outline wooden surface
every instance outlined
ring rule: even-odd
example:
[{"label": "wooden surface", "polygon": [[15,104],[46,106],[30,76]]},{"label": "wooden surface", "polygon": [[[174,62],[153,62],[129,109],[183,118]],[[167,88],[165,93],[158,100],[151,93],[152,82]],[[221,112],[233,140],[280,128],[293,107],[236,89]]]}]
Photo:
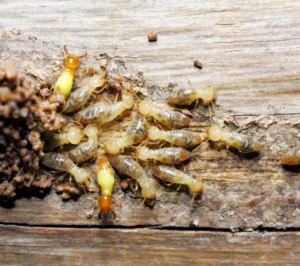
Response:
[{"label": "wooden surface", "polygon": [[[207,144],[200,148],[192,161],[185,166],[185,171],[195,176],[202,175],[205,188],[202,198],[196,200],[192,212],[190,207],[191,197],[185,190],[175,194],[163,193],[169,188],[161,187],[158,194],[158,199],[153,209],[141,205],[142,200],[122,191],[117,184],[114,192],[116,215],[115,226],[195,227],[204,230],[214,229],[249,230],[290,228],[297,231],[290,233],[271,232],[265,239],[258,233],[249,234],[256,239],[239,250],[224,239],[231,233],[209,232],[166,232],[166,240],[177,234],[188,236],[202,247],[195,235],[208,234],[208,246],[219,240],[238,263],[242,257],[236,253],[248,253],[250,259],[255,257],[255,250],[262,252],[259,248],[261,244],[270,256],[276,258],[276,250],[272,245],[272,236],[287,239],[292,247],[296,245],[300,222],[299,169],[290,171],[281,167],[278,158],[282,152],[299,144],[300,112],[299,38],[300,34],[300,1],[252,1],[248,2],[232,1],[223,2],[217,1],[188,1],[98,1],[5,1],[0,2],[0,65],[13,65],[28,74],[39,79],[57,78],[63,59],[62,45],[66,44],[77,49],[87,48],[88,56],[81,66],[82,73],[85,68],[98,66],[100,58],[105,54],[117,61],[124,60],[128,73],[144,72],[148,91],[154,100],[163,100],[174,85],[189,87],[188,79],[195,86],[208,83],[214,85],[218,91],[216,123],[254,136],[265,144],[261,154],[254,158],[245,158],[225,149],[217,151]],[[17,199],[12,206],[3,205],[0,210],[0,223],[52,226],[101,226],[96,217],[86,219],[98,194],[83,195],[78,201],[63,202],[53,191],[46,198],[33,197]],[[44,237],[45,230],[9,226],[1,228],[1,235],[8,234],[6,240],[13,246],[14,234],[29,234]],[[192,110],[195,122],[191,130],[202,131],[209,125],[208,110],[201,107]],[[84,241],[94,234],[122,234],[123,230],[110,231],[74,229]],[[279,256],[283,264],[295,262],[294,252],[289,252],[286,243],[281,240],[275,243],[286,251],[285,256]],[[155,237],[160,237],[161,231],[143,229],[134,232],[137,238],[150,233]],[[148,43],[147,35],[152,30],[158,31],[158,43]],[[48,229],[59,242],[60,232],[67,234],[69,229]],[[202,71],[193,66],[194,59],[199,59],[203,65]],[[7,254],[3,263],[13,259]],[[165,253],[173,256],[170,247]],[[267,264],[269,260],[261,260],[261,264]],[[181,248],[170,240],[176,249]],[[206,256],[197,251],[197,256]],[[261,243],[254,250],[255,243]],[[31,259],[39,259],[38,254]],[[182,259],[191,259],[182,255]],[[5,252],[3,245],[0,251]]]},{"label": "wooden surface", "polygon": [[70,265],[148,265],[255,265],[300,265],[300,236],[298,232],[278,233],[260,233],[254,232],[250,233],[210,232],[176,231],[148,229],[114,229],[88,229],[33,227],[0,226],[0,245],[1,265],[43,265],[47,264]]}]

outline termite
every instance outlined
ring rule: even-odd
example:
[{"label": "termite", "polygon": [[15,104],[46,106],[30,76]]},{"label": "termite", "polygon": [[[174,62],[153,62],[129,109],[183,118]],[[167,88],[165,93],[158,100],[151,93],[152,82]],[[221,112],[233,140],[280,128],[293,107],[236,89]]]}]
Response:
[{"label": "termite", "polygon": [[286,153],[286,154],[281,157],[281,164],[286,165],[300,165],[300,148],[294,148]]},{"label": "termite", "polygon": [[49,149],[53,149],[60,146],[67,144],[72,144],[76,145],[79,144],[82,139],[84,135],[84,133],[81,127],[76,126],[73,126],[69,127],[68,131],[63,133],[53,133],[51,132],[46,134],[49,134],[45,136],[48,141],[46,146],[45,148],[49,150]]},{"label": "termite", "polygon": [[253,137],[242,134],[241,134],[234,132],[228,132],[224,130],[219,127],[214,125],[209,128],[208,133],[208,138],[212,141],[222,141],[228,145],[237,149],[239,152],[244,153],[249,153],[258,152],[262,149],[262,144],[255,140]]},{"label": "termite", "polygon": [[66,102],[62,108],[62,112],[65,113],[70,113],[75,112],[83,108],[89,99],[91,95],[96,89],[97,88],[102,86],[105,82],[105,78],[100,75],[96,75],[92,77],[88,81],[87,85],[82,88],[78,89],[70,94]]},{"label": "termite", "polygon": [[122,96],[122,100],[114,104],[102,103],[98,103],[91,105],[87,107],[75,114],[74,119],[79,122],[83,124],[87,124],[94,123],[100,126],[108,122],[112,121],[117,117],[124,111],[132,108],[134,103],[133,95],[131,93],[123,92]]},{"label": "termite", "polygon": [[52,152],[44,154],[46,155],[42,158],[41,163],[46,166],[52,169],[60,171],[64,171],[70,173],[75,179],[77,183],[82,184],[88,185],[89,183],[89,178],[90,174],[86,170],[75,165],[73,161],[65,155],[59,153]]},{"label": "termite", "polygon": [[97,126],[93,125],[88,125],[84,130],[84,134],[88,137],[88,141],[85,142],[80,144],[76,147],[68,152],[68,157],[74,162],[78,163],[83,162],[88,160],[94,156],[98,148],[98,139],[97,141],[98,130]]},{"label": "termite", "polygon": [[77,69],[80,63],[80,59],[86,56],[88,54],[85,54],[81,56],[77,56],[69,53],[66,46],[64,46],[64,50],[67,56],[66,55],[65,62],[65,68],[55,84],[55,88],[54,90],[56,94],[58,94],[62,95],[66,98],[68,97],[71,91],[73,84],[74,74],[76,67]]},{"label": "termite", "polygon": [[98,159],[97,164],[97,181],[101,189],[101,195],[98,199],[98,204],[100,209],[99,216],[98,214],[99,219],[102,219],[103,214],[110,213],[112,213],[115,219],[115,213],[112,207],[112,195],[115,178],[114,180],[114,171],[107,158],[102,156]]},{"label": "termite", "polygon": [[148,147],[142,146],[143,147],[138,147],[136,151],[136,157],[141,160],[144,161],[153,159],[154,160],[159,161],[164,164],[173,165],[179,164],[191,158],[191,153],[188,151],[184,149],[180,148],[172,148],[174,147],[169,148],[165,148],[154,150],[149,149]]},{"label": "termite", "polygon": [[180,112],[160,108],[155,104],[152,102],[148,100],[144,100],[139,103],[137,108],[140,113],[145,116],[151,116],[157,121],[166,127],[170,129],[187,127],[190,125],[191,119],[185,115]]},{"label": "termite", "polygon": [[119,138],[120,139],[109,140],[105,145],[105,151],[110,154],[116,154],[123,150],[127,147],[141,142],[145,137],[147,133],[144,117],[139,114],[136,114],[135,118],[133,120],[129,125],[123,137]]},{"label": "termite", "polygon": [[162,130],[152,125],[148,131],[148,138],[151,140],[163,140],[172,144],[176,146],[188,148],[190,148],[200,144],[203,141],[207,139],[207,134],[205,133],[198,133],[190,131],[184,130],[176,130],[166,131]]},{"label": "termite", "polygon": [[199,178],[194,178],[175,168],[168,166],[164,165],[161,165],[157,166],[153,166],[152,169],[152,174],[158,178],[164,181],[171,183],[178,184],[187,185],[193,194],[197,194],[202,193],[203,189],[203,184],[201,179]]},{"label": "termite", "polygon": [[204,105],[208,105],[216,99],[216,92],[215,88],[210,85],[200,88],[178,88],[174,89],[168,97],[167,99],[168,103],[179,105],[189,105],[193,103],[195,101],[202,99]]},{"label": "termite", "polygon": [[133,178],[136,180],[141,188],[141,193],[144,199],[146,200],[150,199],[154,199],[156,196],[157,186],[157,182],[152,178],[148,177],[140,164],[131,157],[127,156],[117,155],[110,155],[109,154],[108,159],[111,165],[115,168],[122,174],[124,174]]}]

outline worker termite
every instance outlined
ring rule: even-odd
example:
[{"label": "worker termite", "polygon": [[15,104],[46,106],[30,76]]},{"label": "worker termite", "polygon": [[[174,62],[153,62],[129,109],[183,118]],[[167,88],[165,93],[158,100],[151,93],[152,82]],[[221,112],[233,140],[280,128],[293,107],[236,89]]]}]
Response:
[{"label": "worker termite", "polygon": [[239,152],[244,153],[251,153],[258,152],[262,149],[262,144],[255,140],[253,137],[242,134],[241,134],[234,132],[228,132],[224,130],[217,126],[213,126],[209,128],[208,133],[208,138],[212,141],[222,141],[226,143],[228,145],[237,149]]},{"label": "worker termite", "polygon": [[180,128],[187,127],[190,125],[191,119],[189,118],[185,115],[179,112],[166,109],[163,109],[158,107],[152,102],[148,100],[144,100],[139,103],[137,108],[140,113],[145,116],[151,116],[160,123],[166,127],[170,129],[175,128]]},{"label": "worker termite", "polygon": [[123,150],[127,147],[141,142],[145,137],[147,132],[146,131],[146,127],[144,119],[140,114],[136,114],[135,118],[133,120],[129,125],[123,137],[119,138],[120,139],[109,140],[105,145],[105,151],[108,153],[112,154],[116,154]]},{"label": "worker termite", "polygon": [[141,160],[144,161],[154,159],[154,160],[162,162],[163,164],[174,165],[179,164],[191,158],[191,153],[188,151],[184,149],[180,148],[165,148],[154,150],[149,149],[148,147],[142,146],[143,147],[138,147],[136,151],[136,157]]},{"label": "worker termite", "polygon": [[74,74],[76,67],[77,69],[80,63],[80,59],[86,56],[88,54],[85,54],[81,56],[77,56],[69,53],[66,46],[64,46],[64,50],[67,56],[65,59],[65,68],[60,76],[56,82],[54,90],[56,94],[59,94],[65,96],[63,97],[68,97],[71,91],[73,84]]},{"label": "worker termite", "polygon": [[281,157],[281,164],[286,165],[300,165],[300,148],[294,148],[286,153],[286,154]]},{"label": "worker termite", "polygon": [[183,130],[176,130],[166,131],[162,130],[152,125],[148,131],[148,138],[151,140],[163,140],[177,146],[188,148],[194,147],[195,146],[199,144],[203,141],[207,139],[207,134],[205,133],[196,133],[191,131]]},{"label": "worker termite", "polygon": [[187,185],[193,194],[197,194],[202,193],[203,189],[203,184],[201,179],[199,178],[194,178],[175,168],[168,166],[164,165],[160,165],[158,166],[153,166],[152,169],[152,174],[158,178],[164,181],[177,184]]},{"label": "worker termite", "polygon": [[122,174],[124,174],[133,178],[136,180],[141,188],[141,193],[145,200],[152,199],[156,197],[157,186],[157,182],[152,178],[148,177],[140,164],[133,159],[132,157],[119,155],[110,155],[109,154],[108,159],[111,165],[115,168]]},{"label": "worker termite", "polygon": [[85,142],[80,144],[76,147],[68,152],[68,155],[70,159],[74,162],[78,163],[86,161],[94,156],[98,148],[98,139],[97,141],[98,130],[97,126],[93,125],[88,125],[84,130],[85,135],[88,136],[88,141]]},{"label": "worker termite", "polygon": [[73,126],[69,127],[67,132],[59,133],[54,133],[50,132],[45,135],[46,141],[47,139],[45,149],[47,150],[51,150],[57,147],[67,144],[72,144],[76,145],[79,144],[82,139],[84,135],[83,129],[80,127],[76,126]]},{"label": "worker termite", "polygon": [[96,89],[97,88],[102,86],[105,82],[105,77],[104,77],[100,75],[95,75],[89,79],[88,83],[85,87],[78,89],[70,94],[65,104],[63,105],[62,110],[63,113],[70,113],[75,112],[83,108],[89,99],[91,95]]},{"label": "worker termite", "polygon": [[192,102],[202,99],[204,105],[208,105],[216,99],[216,92],[215,88],[210,85],[200,88],[178,88],[174,89],[168,97],[167,99],[168,103],[172,104],[181,105],[188,105],[192,104]]},{"label": "worker termite", "polygon": [[100,209],[99,216],[98,214],[99,219],[102,219],[102,216],[107,213],[112,213],[115,219],[115,214],[113,209],[112,206],[112,194],[114,182],[114,171],[107,158],[102,156],[102,157],[98,158],[97,165],[97,181],[101,189],[101,195],[98,199],[98,204]]},{"label": "worker termite", "polygon": [[98,125],[102,125],[108,122],[112,121],[117,117],[124,111],[132,108],[134,103],[133,95],[132,94],[127,92],[123,92],[122,95],[122,100],[114,104],[101,103],[97,103],[89,106],[75,114],[74,119],[79,122],[83,124],[87,124],[94,123]]},{"label": "worker termite", "polygon": [[89,184],[89,180],[90,174],[86,170],[75,165],[73,161],[63,154],[52,152],[44,154],[46,155],[42,158],[41,163],[46,166],[52,169],[60,171],[64,171],[70,173],[75,179],[77,183],[82,184],[88,185]]}]

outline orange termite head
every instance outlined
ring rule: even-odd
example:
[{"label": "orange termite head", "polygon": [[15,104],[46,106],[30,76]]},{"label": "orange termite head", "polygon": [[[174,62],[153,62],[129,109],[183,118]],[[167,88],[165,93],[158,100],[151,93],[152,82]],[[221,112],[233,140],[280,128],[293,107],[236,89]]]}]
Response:
[{"label": "orange termite head", "polygon": [[65,65],[67,68],[74,69],[78,68],[78,67],[80,63],[80,59],[88,55],[87,54],[86,52],[84,55],[78,56],[71,54],[70,55],[67,49],[66,44],[64,47],[64,50],[67,56],[66,55],[65,61]]},{"label": "orange termite head", "polygon": [[100,196],[98,199],[98,203],[100,210],[99,214],[98,216],[100,220],[103,220],[103,216],[107,214],[107,213],[111,213],[113,216],[113,220],[116,216],[115,213],[112,207],[112,200],[111,196]]}]

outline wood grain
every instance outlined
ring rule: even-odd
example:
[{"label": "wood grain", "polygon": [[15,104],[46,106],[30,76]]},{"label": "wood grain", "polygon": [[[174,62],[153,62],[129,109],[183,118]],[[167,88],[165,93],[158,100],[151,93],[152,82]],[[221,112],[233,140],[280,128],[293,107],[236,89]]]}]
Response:
[{"label": "wood grain", "polygon": [[[114,196],[117,219],[114,224],[127,226],[144,225],[226,228],[247,228],[254,229],[259,227],[300,228],[299,171],[289,171],[281,167],[278,160],[280,154],[299,143],[300,113],[300,97],[298,63],[300,48],[298,39],[300,28],[300,4],[296,0],[292,3],[276,0],[271,3],[258,1],[221,3],[217,0],[206,3],[195,1],[154,1],[150,2],[132,1],[84,1],[38,1],[1,1],[0,18],[1,41],[0,46],[0,65],[10,64],[39,79],[56,78],[62,65],[63,55],[61,48],[65,44],[75,48],[86,47],[88,55],[81,66],[81,70],[99,65],[100,54],[107,54],[116,60],[125,60],[128,73],[134,73],[140,70],[144,71],[150,95],[157,100],[163,100],[170,90],[169,82],[188,87],[188,79],[195,85],[211,83],[218,89],[218,107],[221,111],[217,112],[216,123],[254,136],[266,145],[259,157],[248,159],[226,150],[214,151],[210,145],[203,145],[195,154],[195,158],[184,168],[189,174],[202,176],[206,188],[201,199],[195,200],[193,213],[190,207],[191,197],[185,190],[175,194],[166,194],[168,188],[161,186],[156,204],[153,209],[142,206],[142,200],[135,198],[131,192],[124,193],[116,183]],[[91,210],[97,194],[84,195],[78,201],[65,203],[53,192],[43,200],[33,196],[16,201],[14,208],[0,207],[0,222],[42,225],[80,225],[99,224],[97,218],[87,219],[85,214]],[[191,130],[204,131],[209,125],[208,110],[200,107],[192,111],[195,122]],[[148,43],[147,36],[150,30],[158,30],[158,43]],[[192,62],[198,58],[203,64],[203,70],[195,69]]]},{"label": "wood grain", "polygon": [[259,233],[255,232],[243,233],[182,231],[173,231],[148,229],[118,230],[59,228],[30,228],[14,226],[0,226],[0,265],[92,265],[96,264],[107,265],[214,265],[300,265],[300,236],[298,232],[276,233]]},{"label": "wood grain", "polygon": [[[204,3],[197,1],[124,1],[126,0],[96,2],[79,0],[54,2],[50,0],[44,1],[13,1],[1,1],[0,18],[1,44],[0,48],[1,58],[0,63],[10,64],[29,69],[33,62],[36,67],[63,59],[62,46],[66,44],[77,47],[86,47],[91,61],[100,54],[106,53],[115,58],[121,58],[126,61],[129,72],[143,71],[149,84],[164,86],[171,82],[183,86],[189,86],[188,79],[195,85],[211,83],[218,88],[218,101],[222,104],[223,110],[231,110],[238,114],[288,114],[300,112],[300,97],[298,63],[300,52],[299,38],[300,32],[299,1],[288,2],[280,0],[273,1],[271,6],[268,1],[257,0],[245,3],[237,0],[226,3],[215,0]],[[158,31],[158,42],[150,44],[147,40],[147,34],[152,30]],[[203,64],[202,71],[193,66],[194,59],[199,59]]]}]

